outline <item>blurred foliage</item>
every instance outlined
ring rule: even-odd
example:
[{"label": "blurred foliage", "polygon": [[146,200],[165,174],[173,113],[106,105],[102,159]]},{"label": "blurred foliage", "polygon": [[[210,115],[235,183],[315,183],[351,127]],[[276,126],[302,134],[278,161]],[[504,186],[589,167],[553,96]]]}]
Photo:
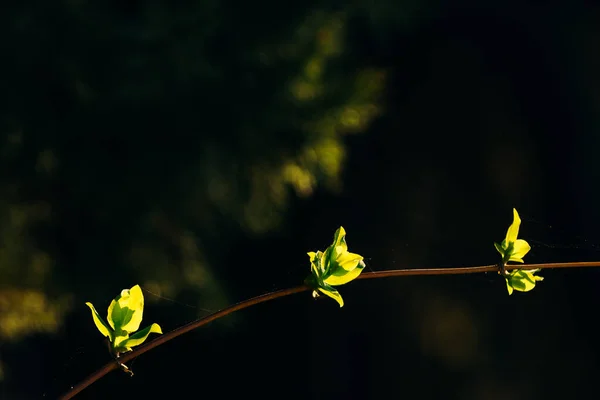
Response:
[{"label": "blurred foliage", "polygon": [[55,299],[47,297],[45,293],[35,290],[19,289],[15,290],[5,289],[0,292],[0,336],[3,338],[16,339],[25,334],[42,331],[48,331],[52,332],[56,330],[60,320],[70,303],[66,298]]},{"label": "blurred foliage", "polygon": [[0,210],[2,223],[0,230],[0,339],[17,339],[25,333],[41,331],[55,331],[69,305],[70,295],[53,296],[49,297],[42,289],[46,284],[51,284],[52,260],[51,256],[37,245],[30,228],[41,221],[48,220],[50,215],[50,207],[46,202],[30,203],[20,202],[14,194],[14,188],[4,186],[0,200]]},{"label": "blurred foliage", "polygon": [[11,96],[0,114],[2,179],[0,186],[1,243],[0,248],[0,339],[13,339],[39,331],[56,331],[65,312],[85,293],[88,299],[102,298],[115,280],[120,287],[139,279],[142,287],[160,296],[176,297],[183,290],[194,290],[205,307],[219,308],[227,301],[218,277],[223,256],[242,229],[256,235],[278,229],[291,195],[310,196],[318,185],[338,189],[345,155],[343,135],[362,131],[379,112],[378,101],[386,75],[375,68],[346,69],[345,12],[325,10],[310,3],[270,4],[268,13],[256,5],[204,1],[175,5],[169,2],[111,4],[67,0],[51,6],[41,1],[36,7],[15,4],[0,17],[3,37],[10,37],[1,73],[12,78],[2,84],[5,97]]}]

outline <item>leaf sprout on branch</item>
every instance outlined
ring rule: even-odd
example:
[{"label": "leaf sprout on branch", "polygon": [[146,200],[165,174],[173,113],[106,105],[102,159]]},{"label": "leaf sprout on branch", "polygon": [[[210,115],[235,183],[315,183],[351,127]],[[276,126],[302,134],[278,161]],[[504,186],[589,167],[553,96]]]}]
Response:
[{"label": "leaf sprout on branch", "polygon": [[[160,326],[155,323],[137,332],[142,320],[144,301],[140,286],[136,285],[129,289],[124,289],[111,303],[108,309],[107,319],[108,323],[103,320],[90,302],[86,303],[92,313],[93,320],[100,333],[108,339],[109,348],[115,359],[102,367],[65,393],[60,399],[65,400],[70,399],[110,372],[119,368],[132,375],[132,371],[123,364],[146,352],[177,337],[237,311],[269,301],[295,294],[312,290],[313,298],[322,294],[333,299],[343,308],[344,302],[342,296],[335,287],[357,280],[407,276],[446,275],[498,272],[505,280],[509,296],[515,291],[528,292],[535,288],[536,282],[543,281],[542,277],[534,275],[542,269],[585,267],[600,267],[600,261],[590,262],[528,264],[526,269],[508,262],[524,263],[523,259],[532,247],[526,241],[518,238],[521,221],[517,210],[513,208],[513,220],[502,242],[494,244],[502,259],[497,264],[471,267],[413,269],[405,269],[370,272],[363,272],[365,265],[363,257],[358,254],[349,252],[346,240],[346,231],[342,226],[336,230],[332,244],[323,251],[308,252],[311,273],[305,280],[303,285],[267,293],[250,299],[245,300],[163,334]],[[162,334],[153,340],[143,345],[150,333]]]}]

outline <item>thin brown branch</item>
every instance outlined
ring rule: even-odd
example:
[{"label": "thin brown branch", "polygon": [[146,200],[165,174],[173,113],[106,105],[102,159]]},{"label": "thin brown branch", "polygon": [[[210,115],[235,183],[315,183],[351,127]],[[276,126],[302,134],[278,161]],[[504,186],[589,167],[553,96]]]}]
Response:
[{"label": "thin brown branch", "polygon": [[[389,277],[412,276],[439,275],[451,275],[494,272],[498,272],[499,265],[490,265],[486,266],[445,268],[415,269],[405,269],[362,273],[357,279],[373,279]],[[600,267],[600,262],[575,262],[573,263],[554,263],[532,264],[522,264],[506,265],[505,270],[523,269],[527,270],[540,269],[573,268],[596,267]]]},{"label": "thin brown branch", "polygon": [[[216,312],[205,317],[189,323],[164,334],[133,351],[129,352],[118,358],[119,363],[123,364],[160,345],[190,331],[198,328],[220,318],[224,317],[237,311],[246,308],[271,300],[282,297],[309,290],[309,287],[303,285],[295,287],[272,292],[243,301]],[[110,372],[119,368],[119,364],[115,361],[111,361],[72,388],[59,399],[64,400],[70,399],[89,386]]]},{"label": "thin brown branch", "polygon": [[[164,343],[169,341],[183,334],[240,310],[275,299],[310,290],[309,286],[304,285],[272,292],[243,301],[195,321],[189,323],[164,334],[131,352],[126,353],[118,359],[120,363],[125,363]],[[362,273],[357,279],[374,279],[390,277],[436,275],[450,275],[493,272],[499,272],[499,265],[489,265],[487,266],[449,268],[414,269],[405,269]],[[95,382],[113,370],[120,368],[117,362],[111,361],[73,387],[59,399],[64,400],[70,399]],[[600,262],[576,262],[572,263],[556,263],[534,264],[506,265],[505,270],[524,269],[578,268],[589,267],[600,267]]]}]

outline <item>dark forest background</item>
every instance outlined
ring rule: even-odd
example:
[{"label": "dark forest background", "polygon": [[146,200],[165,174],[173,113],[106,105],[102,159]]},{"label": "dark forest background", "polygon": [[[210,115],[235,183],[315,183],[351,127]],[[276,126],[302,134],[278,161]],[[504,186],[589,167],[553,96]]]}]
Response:
[{"label": "dark forest background", "polygon": [[[575,2],[552,5],[533,2],[306,0],[250,2],[212,0],[175,2],[55,1],[6,2],[0,13],[1,60],[0,67],[0,399],[55,398],[110,359],[85,303],[90,300],[102,314],[121,289],[141,284],[146,300],[143,325],[157,321],[166,332],[227,305],[269,291],[300,284],[311,270],[306,252],[326,248],[340,224],[347,230],[350,250],[366,256],[367,270],[485,265],[499,260],[492,242],[502,240],[516,207],[523,220],[520,236],[532,244],[526,263],[600,260],[600,116],[600,7]],[[434,399],[578,399],[598,397],[597,378],[600,367],[598,315],[600,270],[544,270],[544,279],[533,292],[509,294],[497,274],[399,278],[356,282],[340,288],[346,304],[341,310],[333,300],[314,301],[307,292],[245,310],[161,346],[130,363],[134,377],[115,371],[77,396],[82,399],[135,398]]]}]

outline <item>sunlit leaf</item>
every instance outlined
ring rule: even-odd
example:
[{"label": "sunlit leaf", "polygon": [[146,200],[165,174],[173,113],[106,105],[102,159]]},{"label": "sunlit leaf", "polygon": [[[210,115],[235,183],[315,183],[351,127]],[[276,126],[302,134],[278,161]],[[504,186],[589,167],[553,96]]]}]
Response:
[{"label": "sunlit leaf", "polygon": [[509,295],[512,295],[514,289],[513,288],[510,283],[508,279],[505,279],[507,287],[507,288]]},{"label": "sunlit leaf", "polygon": [[504,259],[504,257],[505,251],[501,244],[495,242],[494,245],[496,249],[500,254]]},{"label": "sunlit leaf", "polygon": [[513,222],[509,228],[507,232],[506,239],[505,239],[507,243],[510,242],[515,242],[517,239],[518,234],[520,225],[521,224],[521,220],[517,211],[517,210],[513,208]]},{"label": "sunlit leaf", "polygon": [[335,259],[335,263],[345,271],[350,271],[354,270],[357,266],[363,259],[363,257],[357,254],[346,251],[346,252],[341,254]]},{"label": "sunlit leaf", "polygon": [[525,240],[519,239],[514,242],[513,250],[509,260],[510,261],[518,262],[522,263],[524,262],[522,258],[531,250],[531,247]]},{"label": "sunlit leaf", "polygon": [[345,239],[346,233],[345,228],[341,227],[336,230],[336,231],[334,235],[334,240],[332,246],[335,250],[334,251],[334,257],[338,257],[338,254],[343,253],[347,251],[347,245]]},{"label": "sunlit leaf", "polygon": [[544,277],[533,275],[537,272],[541,270],[537,269],[531,270],[522,270],[513,270],[505,277],[509,294],[512,294],[513,289],[519,291],[523,292],[527,292],[534,289],[537,281],[542,281]]},{"label": "sunlit leaf", "polygon": [[318,291],[335,300],[339,304],[340,308],[343,307],[344,303],[342,296],[340,294],[337,290],[332,287],[328,285],[324,285],[324,286],[318,288]]},{"label": "sunlit leaf", "polygon": [[123,347],[128,351],[132,349],[131,348],[139,345],[143,343],[148,337],[150,333],[162,334],[161,328],[158,324],[154,323],[153,324],[133,334],[126,340],[119,345]]},{"label": "sunlit leaf", "polygon": [[333,286],[337,286],[345,284],[353,280],[360,275],[365,266],[364,262],[363,262],[361,257],[356,267],[348,272],[347,270],[341,269],[332,274],[323,281],[328,284]]},{"label": "sunlit leaf", "polygon": [[111,303],[108,310],[108,320],[111,325],[116,331],[121,330],[131,333],[139,329],[143,316],[144,300],[142,291],[139,285],[135,285],[130,289],[124,289],[118,297],[114,300]]},{"label": "sunlit leaf", "polygon": [[357,278],[365,267],[362,256],[357,254],[348,252],[348,250],[345,238],[346,233],[343,227],[341,227],[335,231],[333,243],[322,253],[308,252],[311,263],[311,276],[305,280],[305,284],[314,289],[313,295],[319,291],[328,296],[334,299],[343,307],[343,301],[340,294],[332,287],[345,284]]},{"label": "sunlit leaf", "polygon": [[97,328],[103,336],[108,337],[112,341],[113,337],[112,330],[108,325],[102,318],[98,313],[92,303],[86,302],[85,304],[90,308],[94,322]]},{"label": "sunlit leaf", "polygon": [[322,265],[322,258],[323,254],[319,251],[317,252],[309,252],[308,254],[310,259],[311,265],[311,270],[314,275],[320,279],[323,275],[324,273]]},{"label": "sunlit leaf", "polygon": [[500,244],[494,243],[496,250],[501,254],[503,263],[505,264],[510,261],[523,263],[523,257],[530,251],[531,247],[525,240],[517,239],[521,220],[516,209],[513,209],[513,222],[508,229],[505,239]]},{"label": "sunlit leaf", "polygon": [[144,342],[150,333],[157,333],[162,334],[162,330],[158,324],[153,324],[139,332],[133,334],[139,327],[142,318],[144,303],[142,291],[139,285],[135,285],[130,289],[124,289],[111,303],[108,309],[108,318],[112,327],[117,328],[113,331],[109,326],[99,315],[91,303],[86,303],[91,310],[96,325],[102,334],[109,337],[111,344],[111,351],[117,355],[121,352],[130,351],[132,346],[136,346]]},{"label": "sunlit leaf", "polygon": [[119,331],[121,332],[115,332],[115,336],[113,344],[113,350],[116,352],[122,352],[126,350],[122,343],[129,339],[129,335],[128,333],[124,331]]}]

